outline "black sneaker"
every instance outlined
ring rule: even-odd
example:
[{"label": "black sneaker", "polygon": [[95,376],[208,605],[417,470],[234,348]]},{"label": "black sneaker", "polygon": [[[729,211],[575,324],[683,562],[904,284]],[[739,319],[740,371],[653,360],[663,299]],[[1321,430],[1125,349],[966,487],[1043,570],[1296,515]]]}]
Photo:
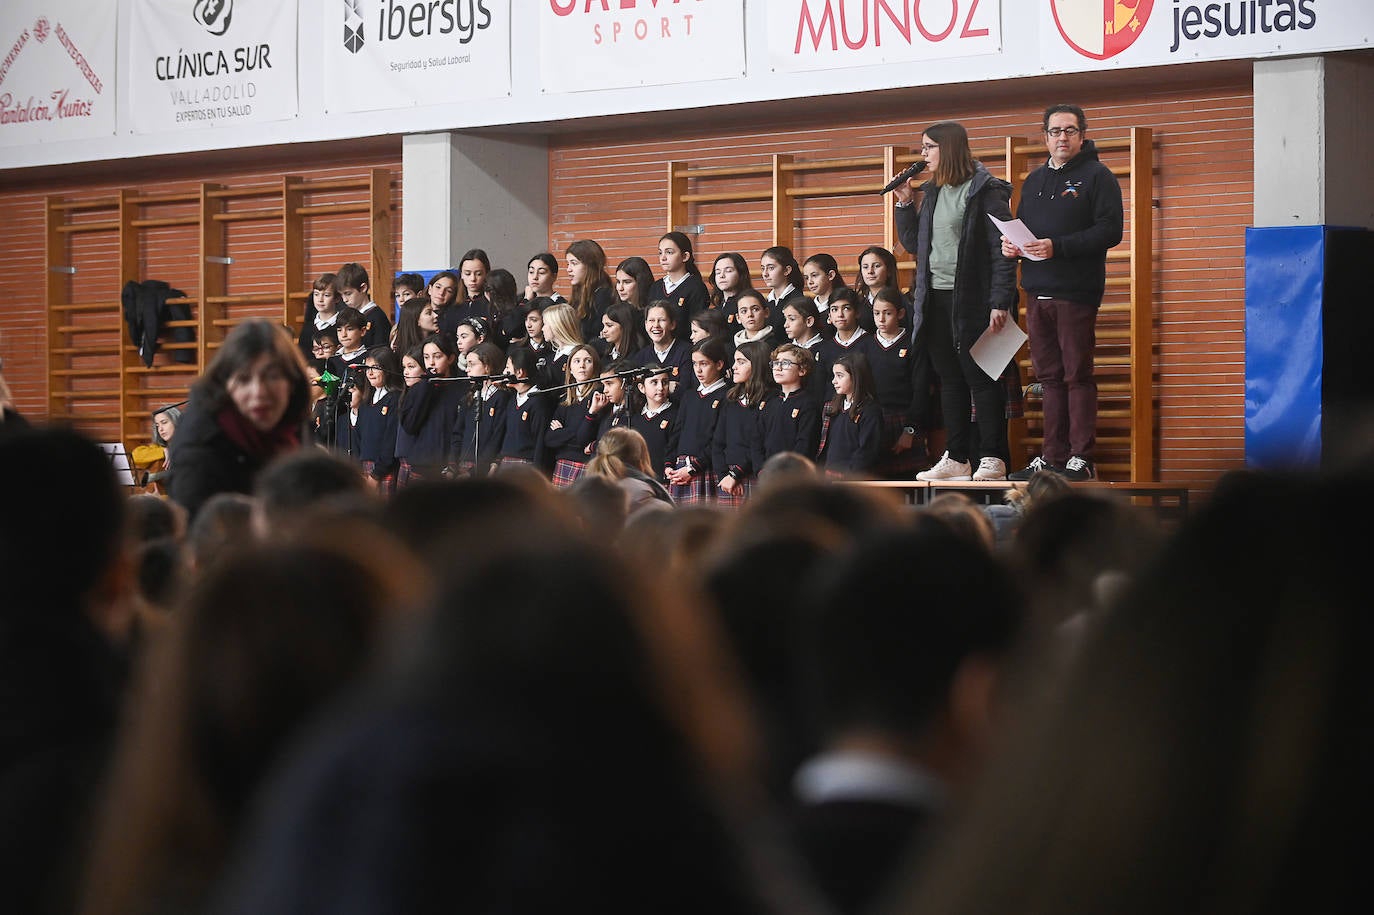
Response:
[{"label": "black sneaker", "polygon": [[1095,468],[1092,462],[1076,454],[1067,461],[1064,470],[1060,472],[1067,479],[1074,482],[1090,481],[1095,479]]},{"label": "black sneaker", "polygon": [[1008,474],[1007,480],[1017,482],[1028,482],[1037,472],[1063,472],[1060,468],[1056,468],[1041,456],[1036,456],[1025,468]]}]

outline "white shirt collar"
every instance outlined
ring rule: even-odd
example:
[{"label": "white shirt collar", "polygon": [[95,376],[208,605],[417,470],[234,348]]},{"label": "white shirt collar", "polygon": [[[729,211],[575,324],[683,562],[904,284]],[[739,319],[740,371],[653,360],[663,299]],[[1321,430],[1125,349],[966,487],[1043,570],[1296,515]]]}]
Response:
[{"label": "white shirt collar", "polygon": [[803,764],[794,778],[794,792],[803,802],[815,804],[835,800],[878,800],[918,808],[941,808],[947,801],[947,788],[922,766],[877,754],[849,751],[822,754]]}]

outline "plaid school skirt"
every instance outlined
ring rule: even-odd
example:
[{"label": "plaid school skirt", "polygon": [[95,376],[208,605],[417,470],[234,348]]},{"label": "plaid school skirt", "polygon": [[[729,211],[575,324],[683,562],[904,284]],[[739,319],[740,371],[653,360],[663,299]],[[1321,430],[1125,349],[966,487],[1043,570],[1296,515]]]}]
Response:
[{"label": "plaid school skirt", "polygon": [[728,493],[717,488],[717,501],[721,506],[735,508],[742,507],[749,497],[757,484],[757,476],[751,476],[739,481],[733,492]]},{"label": "plaid school skirt", "polygon": [[906,422],[904,413],[899,410],[883,410],[883,434],[880,459],[873,469],[874,479],[900,480],[911,479],[917,471],[925,468],[930,463],[926,460],[922,436],[918,434],[914,439],[913,447],[899,454],[891,454],[891,448],[902,434]]},{"label": "plaid school skirt", "polygon": [[398,489],[403,488],[426,479],[425,471],[428,467],[424,465],[413,465],[405,458],[401,458],[396,476],[396,485]]},{"label": "plaid school skirt", "polygon": [[553,471],[552,482],[556,488],[566,488],[572,486],[585,472],[586,462],[577,462],[565,459],[559,459],[556,463]]},{"label": "plaid school skirt", "polygon": [[718,496],[718,490],[712,476],[707,472],[696,474],[688,484],[668,484],[668,491],[673,500],[674,504],[679,506],[688,505],[708,504],[716,500]]},{"label": "plaid school skirt", "polygon": [[392,496],[397,488],[397,477],[394,471],[381,477],[376,477],[376,461],[365,460],[360,463],[368,477],[376,480],[379,493],[384,496]]}]

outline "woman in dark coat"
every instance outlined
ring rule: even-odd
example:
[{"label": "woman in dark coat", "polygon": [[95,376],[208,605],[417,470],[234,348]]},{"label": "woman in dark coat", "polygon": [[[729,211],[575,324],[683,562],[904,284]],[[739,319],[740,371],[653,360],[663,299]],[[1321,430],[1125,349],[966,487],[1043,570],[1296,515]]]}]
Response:
[{"label": "woman in dark coat", "polygon": [[[1008,451],[1005,414],[1005,391],[1000,380],[987,376],[968,353],[984,331],[1005,327],[1017,298],[1015,261],[1001,256],[1000,234],[987,217],[1009,220],[1010,183],[992,176],[971,154],[966,129],[955,121],[935,123],[924,132],[921,149],[934,177],[919,188],[923,195],[918,209],[912,205],[916,191],[911,180],[895,189],[897,232],[902,244],[919,262],[913,290],[912,322],[915,348],[925,352],[941,383],[941,405],[948,433],[946,453],[933,468],[918,475],[922,480],[1005,480]],[[977,442],[973,441],[970,399],[977,413]]]},{"label": "woman in dark coat", "polygon": [[194,516],[205,501],[219,492],[250,493],[256,473],[274,457],[300,447],[304,422],[309,410],[309,386],[303,357],[281,327],[264,319],[252,319],[233,328],[193,391],[172,443],[171,456],[177,471],[171,482],[170,496]]}]

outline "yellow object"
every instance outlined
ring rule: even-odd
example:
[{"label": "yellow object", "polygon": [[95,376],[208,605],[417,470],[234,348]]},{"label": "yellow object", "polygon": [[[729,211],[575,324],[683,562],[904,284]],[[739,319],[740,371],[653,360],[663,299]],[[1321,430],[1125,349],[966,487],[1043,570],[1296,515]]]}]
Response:
[{"label": "yellow object", "polygon": [[134,448],[131,457],[133,464],[140,467],[146,467],[165,459],[166,451],[163,446],[152,444],[144,444]]}]

